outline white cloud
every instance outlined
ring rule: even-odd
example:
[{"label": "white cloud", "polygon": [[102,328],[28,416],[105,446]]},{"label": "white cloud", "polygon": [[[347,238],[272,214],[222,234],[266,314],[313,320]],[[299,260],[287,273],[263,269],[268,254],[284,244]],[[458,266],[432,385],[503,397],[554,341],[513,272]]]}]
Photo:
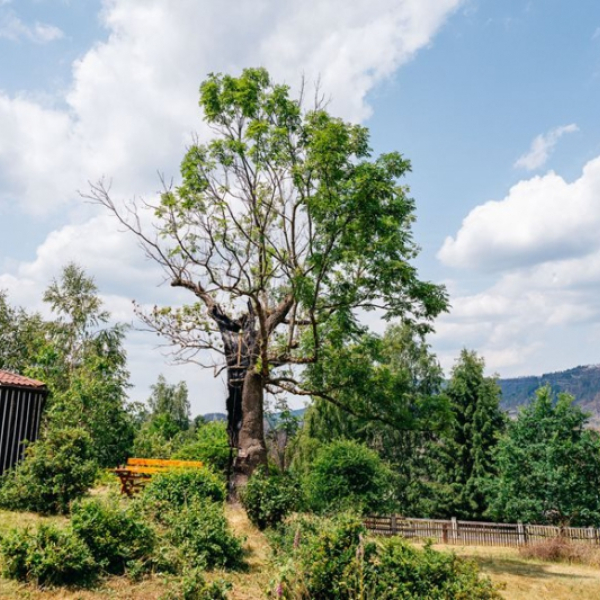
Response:
[{"label": "white cloud", "polygon": [[157,189],[157,168],[169,176],[178,172],[177,165],[192,131],[204,131],[197,104],[199,82],[211,71],[239,72],[243,67],[263,65],[270,69],[275,79],[297,85],[304,73],[309,83],[320,77],[324,94],[332,98],[331,111],[348,119],[361,120],[370,114],[366,98],[369,91],[427,44],[461,0],[362,0],[351,3],[342,0],[294,2],[282,1],[215,2],[188,0],[168,4],[161,0],[104,0],[103,20],[110,33],[106,42],[95,45],[74,66],[73,81],[65,98],[68,109],[63,111],[46,108],[19,98],[3,97],[0,102],[0,175],[5,201],[19,202],[28,213],[44,214],[76,200],[75,190],[104,175],[111,176],[124,194],[143,193]]},{"label": "white cloud", "polygon": [[570,184],[553,172],[522,181],[511,188],[507,196],[502,201],[490,201],[473,209],[463,221],[461,228],[455,236],[446,239],[437,256],[447,266],[493,270],[514,268],[572,257],[585,256],[600,248],[600,156],[585,165],[581,177]]},{"label": "white cloud", "polygon": [[[471,211],[454,237],[447,238],[437,256],[447,265],[486,273],[486,281],[494,282],[479,289],[461,289],[452,281],[451,312],[438,320],[434,345],[445,368],[450,369],[461,347],[475,349],[485,358],[489,372],[500,372],[502,376],[518,376],[564,369],[579,364],[600,363],[600,339],[597,325],[600,321],[600,236],[600,156],[588,162],[577,180],[569,183],[553,172],[522,181],[512,187],[502,201],[484,203]],[[499,271],[495,281],[488,274],[494,270]]]},{"label": "white cloud", "polygon": [[[0,39],[4,38],[13,41],[17,41],[23,39],[37,43],[46,43],[60,39],[64,36],[62,30],[53,25],[37,22],[32,25],[25,24],[12,10],[2,10],[0,13]],[[7,4],[10,2],[4,1],[0,1],[0,6]]]},{"label": "white cloud", "polygon": [[575,132],[579,130],[577,124],[569,124],[569,125],[557,127],[544,134],[538,135],[532,142],[529,152],[518,158],[514,165],[515,168],[522,168],[528,170],[535,170],[541,167],[545,164],[560,138],[565,134]]}]

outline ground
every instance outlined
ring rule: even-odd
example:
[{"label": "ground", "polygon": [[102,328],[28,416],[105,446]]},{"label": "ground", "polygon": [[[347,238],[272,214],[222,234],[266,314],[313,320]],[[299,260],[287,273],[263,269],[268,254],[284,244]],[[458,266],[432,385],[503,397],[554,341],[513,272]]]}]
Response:
[{"label": "ground", "polygon": [[[498,587],[506,600],[596,600],[600,597],[600,570],[577,565],[546,563],[523,559],[516,549],[480,547],[435,547],[441,550],[454,550],[457,554],[475,560]],[[123,577],[113,577],[106,581],[102,587],[94,590],[40,590],[0,578],[0,600],[103,600],[107,599],[130,600],[158,600],[169,588],[168,580],[163,577],[153,577],[138,583],[133,583]],[[273,576],[269,569],[269,550],[265,537],[250,524],[243,510],[238,505],[227,508],[227,516],[236,533],[245,537],[248,554],[249,571],[242,573],[211,573],[206,578],[225,578],[233,584],[231,600],[257,600],[264,596]],[[37,515],[0,511],[0,533],[12,527],[32,524],[42,519]],[[54,517],[50,520],[60,521],[65,519]]]}]

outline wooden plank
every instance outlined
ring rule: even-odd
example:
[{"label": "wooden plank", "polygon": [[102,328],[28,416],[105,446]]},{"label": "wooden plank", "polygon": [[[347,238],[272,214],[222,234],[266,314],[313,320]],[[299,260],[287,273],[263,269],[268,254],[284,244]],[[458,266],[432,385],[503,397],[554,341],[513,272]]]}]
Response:
[{"label": "wooden plank", "polygon": [[205,465],[200,461],[177,460],[165,459],[139,458],[129,458],[127,462],[127,466],[154,467],[158,467],[195,468],[199,468]]}]

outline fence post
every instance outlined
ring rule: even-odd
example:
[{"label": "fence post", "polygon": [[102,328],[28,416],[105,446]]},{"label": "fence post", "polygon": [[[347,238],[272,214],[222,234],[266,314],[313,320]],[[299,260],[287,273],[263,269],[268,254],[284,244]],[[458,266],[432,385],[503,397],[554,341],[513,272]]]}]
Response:
[{"label": "fence post", "polygon": [[522,522],[518,520],[517,524],[518,542],[518,546],[522,546],[526,545],[525,529]]},{"label": "fence post", "polygon": [[457,544],[458,538],[458,523],[456,517],[452,517],[451,520],[451,526],[452,534],[451,538],[453,544]]},{"label": "fence post", "polygon": [[391,519],[391,535],[395,536],[397,533],[397,519],[396,514],[392,514]]},{"label": "fence post", "polygon": [[593,527],[589,527],[588,530],[588,537],[590,540],[592,544],[594,544],[596,540],[596,535],[595,530]]}]

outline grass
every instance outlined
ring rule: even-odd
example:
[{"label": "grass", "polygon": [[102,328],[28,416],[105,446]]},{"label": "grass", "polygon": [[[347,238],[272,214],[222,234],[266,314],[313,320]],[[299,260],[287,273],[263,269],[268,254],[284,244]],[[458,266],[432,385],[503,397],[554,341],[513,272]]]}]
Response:
[{"label": "grass", "polygon": [[[474,560],[499,588],[505,600],[596,600],[600,597],[600,571],[592,567],[574,564],[545,562],[521,556],[517,549],[490,547],[458,547],[436,546],[440,550],[453,551],[460,556]],[[23,585],[0,578],[0,600],[159,600],[169,588],[169,581],[161,576],[154,576],[137,583],[130,582],[126,577],[113,577],[104,581],[100,588],[89,590],[73,589],[40,590],[28,585]],[[265,536],[250,524],[242,508],[238,506],[229,506],[226,511],[227,517],[234,531],[245,538],[249,568],[246,572],[237,573],[213,572],[206,575],[207,579],[225,579],[233,583],[230,600],[257,600],[263,598],[273,575],[270,569],[269,547]],[[62,517],[43,517],[30,513],[19,513],[0,511],[0,534],[14,527],[24,527],[44,520],[63,524],[67,520]]]},{"label": "grass", "polygon": [[[554,563],[521,557],[517,548],[479,547],[452,547],[457,555],[474,560],[480,567],[482,572],[488,575],[499,588],[502,596],[508,600],[573,600],[597,600],[600,596],[600,571],[592,567],[565,563]],[[447,549],[447,547],[436,546],[437,549]]]}]

